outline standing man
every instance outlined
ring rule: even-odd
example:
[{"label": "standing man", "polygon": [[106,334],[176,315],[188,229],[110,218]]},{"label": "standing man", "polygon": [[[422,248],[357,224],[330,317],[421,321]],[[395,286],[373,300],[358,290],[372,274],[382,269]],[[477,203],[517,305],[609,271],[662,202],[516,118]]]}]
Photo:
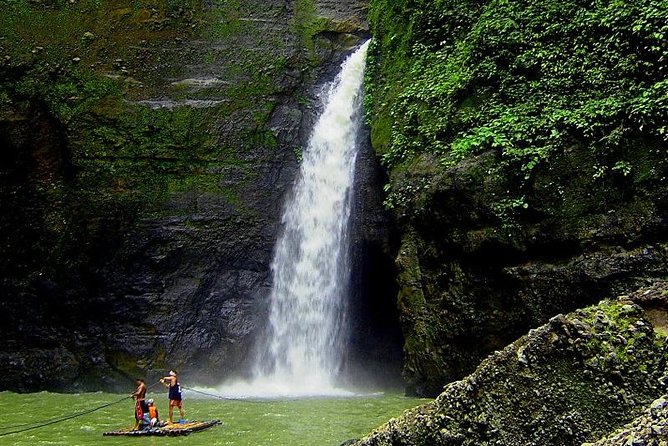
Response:
[{"label": "standing man", "polygon": [[185,415],[182,403],[182,398],[180,386],[177,378],[177,374],[174,370],[170,370],[169,375],[160,379],[160,382],[168,388],[169,392],[168,396],[169,400],[169,424],[173,423],[173,408],[177,407],[180,413],[181,419],[185,420]]},{"label": "standing man", "polygon": [[142,378],[138,378],[134,381],[137,387],[135,391],[131,393],[131,397],[135,399],[135,415],[136,423],[133,430],[137,430],[140,426],[144,414],[148,411],[148,407],[145,401],[145,397],[147,390],[144,380]]}]

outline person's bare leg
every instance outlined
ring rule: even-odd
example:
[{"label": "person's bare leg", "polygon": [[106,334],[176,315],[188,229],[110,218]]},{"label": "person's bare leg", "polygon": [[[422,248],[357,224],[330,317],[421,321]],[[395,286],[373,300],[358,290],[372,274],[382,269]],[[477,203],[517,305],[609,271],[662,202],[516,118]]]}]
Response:
[{"label": "person's bare leg", "polygon": [[173,422],[173,406],[170,405],[169,408],[168,412],[169,414],[169,423],[172,424]]},{"label": "person's bare leg", "polygon": [[184,410],[182,406],[180,406],[179,409],[181,417],[181,419],[185,420],[185,414]]}]

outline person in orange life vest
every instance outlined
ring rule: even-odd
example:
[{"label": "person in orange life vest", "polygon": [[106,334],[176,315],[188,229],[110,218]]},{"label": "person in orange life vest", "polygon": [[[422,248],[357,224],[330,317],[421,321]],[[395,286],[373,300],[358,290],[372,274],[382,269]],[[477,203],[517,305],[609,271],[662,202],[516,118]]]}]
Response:
[{"label": "person in orange life vest", "polygon": [[185,420],[185,415],[182,403],[182,398],[180,386],[178,382],[177,375],[174,370],[170,370],[169,375],[160,379],[160,382],[168,388],[169,392],[168,396],[169,400],[169,423],[173,423],[173,407],[178,407],[180,414],[182,420]]},{"label": "person in orange life vest", "polygon": [[154,427],[160,423],[158,411],[153,399],[149,399],[148,401],[147,399],[148,409],[148,421],[151,427]]},{"label": "person in orange life vest", "polygon": [[136,422],[134,428],[136,430],[139,428],[141,423],[144,418],[144,414],[148,412],[148,406],[145,401],[145,397],[147,388],[143,379],[138,378],[134,381],[137,386],[136,390],[130,395],[135,401],[135,418]]}]

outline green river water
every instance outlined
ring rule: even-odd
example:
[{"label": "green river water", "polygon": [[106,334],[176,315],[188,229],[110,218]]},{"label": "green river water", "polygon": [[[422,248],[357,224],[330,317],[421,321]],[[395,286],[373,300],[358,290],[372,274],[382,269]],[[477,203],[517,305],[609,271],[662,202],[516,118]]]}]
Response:
[{"label": "green river water", "polygon": [[[399,394],[387,393],[341,398],[311,398],[295,400],[235,401],[207,398],[184,398],[185,417],[190,420],[219,419],[224,424],[182,437],[103,437],[102,432],[132,427],[134,403],[122,395],[106,393],[60,394],[46,392],[27,394],[0,392],[0,445],[32,446],[61,445],[73,446],[82,445],[110,446],[123,445],[150,446],[200,445],[255,446],[337,446],[346,440],[360,437],[391,418],[399,415],[406,409],[422,404],[429,400],[405,397]],[[110,403],[116,403],[91,413],[29,431],[10,435],[4,433],[30,426],[25,424],[48,421],[103,406]],[[167,419],[167,394],[151,394],[147,397],[155,399],[161,418]]]}]

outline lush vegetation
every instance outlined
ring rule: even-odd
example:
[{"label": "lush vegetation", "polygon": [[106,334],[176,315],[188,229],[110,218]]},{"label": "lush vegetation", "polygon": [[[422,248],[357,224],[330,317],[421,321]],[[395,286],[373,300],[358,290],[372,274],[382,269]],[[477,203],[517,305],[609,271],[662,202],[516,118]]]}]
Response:
[{"label": "lush vegetation", "polygon": [[661,256],[630,254],[664,240],[668,190],[668,126],[668,44],[668,3],[659,0],[619,1],[577,0],[370,0],[369,20],[374,38],[368,55],[366,109],[373,145],[388,171],[386,204],[398,218],[402,239],[398,257],[399,302],[405,339],[405,377],[418,393],[435,393],[446,382],[469,373],[482,358],[553,315],[591,303],[612,287],[623,290],[636,278],[665,273]]},{"label": "lush vegetation", "polygon": [[[668,81],[666,77],[668,22],[668,3],[658,0],[644,0],[635,2],[569,1],[535,1],[371,0],[370,19],[375,40],[372,46],[367,101],[374,146],[382,155],[386,166],[394,172],[387,201],[388,206],[419,213],[425,191],[434,187],[432,179],[463,160],[489,151],[496,158],[488,174],[502,177],[506,191],[494,196],[496,217],[507,218],[540,203],[531,203],[536,176],[556,159],[573,147],[583,148],[581,168],[596,186],[625,178],[638,183],[652,178],[656,171],[650,159],[663,158],[668,137]],[[405,171],[413,172],[407,180]]]}]

